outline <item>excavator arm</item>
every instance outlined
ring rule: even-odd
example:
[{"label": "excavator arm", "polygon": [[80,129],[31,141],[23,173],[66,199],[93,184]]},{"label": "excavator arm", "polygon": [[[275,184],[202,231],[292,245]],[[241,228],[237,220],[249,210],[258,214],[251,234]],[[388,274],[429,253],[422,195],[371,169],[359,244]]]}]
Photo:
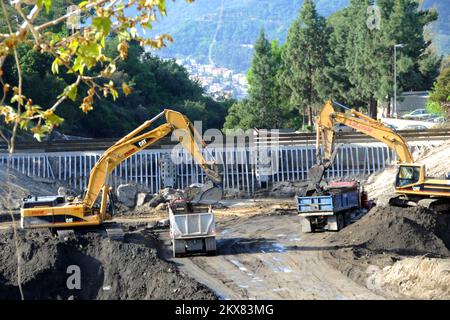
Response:
[{"label": "excavator arm", "polygon": [[347,113],[336,112],[333,107],[333,102],[328,101],[321,110],[317,120],[316,148],[317,164],[311,167],[309,171],[309,178],[310,182],[308,186],[304,191],[304,195],[320,188],[320,183],[323,178],[324,173],[333,163],[336,152],[335,147],[335,134],[334,127],[336,123],[341,123],[374,138],[379,141],[385,143],[388,147],[396,152],[398,159],[400,163],[413,163],[414,161],[407,143],[401,136],[380,122],[369,117],[355,110],[336,103],[350,112]]},{"label": "excavator arm", "polygon": [[[88,187],[84,200],[84,205],[88,207],[92,207],[99,196],[102,192],[102,197],[100,210],[102,215],[106,212],[106,206],[107,196],[109,189],[108,179],[111,173],[121,162],[153,144],[164,137],[173,132],[184,149],[190,153],[196,162],[200,165],[215,187],[221,188],[221,177],[218,173],[217,166],[213,171],[209,165],[218,165],[213,162],[207,162],[202,153],[205,144],[200,135],[195,129],[190,121],[185,116],[178,112],[166,109],[152,119],[145,122],[129,134],[125,136],[104,152],[91,171]],[[153,129],[148,128],[163,116],[166,119],[165,123]]]},{"label": "excavator arm", "polygon": [[402,137],[391,129],[380,122],[369,117],[355,110],[350,109],[348,114],[339,112],[335,112],[332,101],[328,101],[320,112],[317,124],[317,148],[322,144],[324,149],[321,160],[324,164],[332,161],[332,157],[334,146],[334,137],[335,139],[334,127],[335,123],[341,123],[367,135],[372,137],[377,140],[384,143],[397,154],[400,163],[413,163],[414,161],[407,143]]}]

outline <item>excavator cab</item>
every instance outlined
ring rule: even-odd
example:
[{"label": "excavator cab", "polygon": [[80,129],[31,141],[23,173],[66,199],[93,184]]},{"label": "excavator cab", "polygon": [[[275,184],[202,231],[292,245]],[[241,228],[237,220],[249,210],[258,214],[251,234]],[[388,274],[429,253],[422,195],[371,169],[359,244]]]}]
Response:
[{"label": "excavator cab", "polygon": [[418,184],[424,181],[424,165],[405,164],[401,164],[398,169],[396,177],[395,186],[396,188],[400,188],[404,187]]}]

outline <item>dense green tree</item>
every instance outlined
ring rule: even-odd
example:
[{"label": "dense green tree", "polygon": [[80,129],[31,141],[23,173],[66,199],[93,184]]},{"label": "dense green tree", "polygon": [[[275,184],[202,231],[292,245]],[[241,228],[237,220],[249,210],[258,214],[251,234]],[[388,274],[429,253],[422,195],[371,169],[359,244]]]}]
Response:
[{"label": "dense green tree", "polygon": [[430,88],[438,72],[440,60],[430,47],[430,43],[425,39],[424,32],[426,26],[437,18],[436,12],[429,10],[419,10],[419,3],[414,0],[380,0],[376,2],[380,15],[375,19],[379,24],[370,25],[372,21],[367,8],[375,3],[371,0],[351,0],[349,7],[331,16],[327,22],[333,31],[330,37],[328,60],[330,66],[327,70],[328,91],[336,98],[355,106],[366,105],[370,115],[376,118],[378,101],[388,105],[393,96],[394,84],[393,76],[394,52],[394,44],[403,44],[404,48],[397,50],[397,64],[398,92],[416,90],[426,90]]},{"label": "dense green tree", "polygon": [[404,91],[417,91],[430,89],[439,73],[440,60],[432,49],[431,44],[425,37],[425,28],[432,22],[437,20],[437,12],[433,10],[420,10],[420,4],[415,0],[381,0],[376,3],[382,8],[382,23],[380,32],[375,35],[375,39],[379,39],[377,51],[377,59],[380,76],[380,84],[376,93],[376,97],[380,102],[393,95],[393,65],[394,61],[393,52],[393,47],[396,43],[405,45],[398,53],[397,63],[398,75],[398,86],[399,92]]},{"label": "dense green tree", "polygon": [[[155,115],[165,108],[170,108],[184,113],[192,120],[203,120],[203,129],[214,128],[222,128],[229,107],[234,101],[216,101],[204,95],[204,91],[199,84],[191,80],[185,68],[176,64],[174,60],[162,60],[145,51],[137,43],[131,43],[128,52],[128,59],[117,63],[117,71],[109,78],[105,78],[105,82],[111,79],[120,87],[124,83],[132,83],[132,92],[127,97],[121,96],[115,101],[99,96],[95,97],[95,110],[85,115],[78,107],[81,102],[81,96],[74,101],[66,100],[59,107],[59,115],[66,120],[57,130],[70,135],[92,137],[118,137],[124,135],[146,120]],[[52,57],[35,52],[29,46],[21,46],[20,51],[20,59],[23,72],[24,89],[28,92],[34,103],[44,106],[47,101],[56,99],[66,86],[74,81],[73,76],[69,75],[54,76],[51,71]],[[14,83],[17,77],[14,67],[14,59],[8,59],[3,66],[5,82]],[[113,51],[117,46],[117,39],[109,38],[106,44],[107,50]]]},{"label": "dense green tree", "polygon": [[328,96],[332,97],[336,100],[351,105],[357,105],[357,103],[352,96],[350,91],[351,87],[349,70],[346,64],[346,58],[348,55],[348,39],[351,32],[351,27],[348,23],[349,19],[349,9],[343,9],[330,16],[327,20],[327,25],[332,31],[329,38],[328,50],[326,54],[327,62],[328,62],[324,73],[324,80],[325,84],[324,89],[324,93]]},{"label": "dense green tree", "polygon": [[224,127],[227,129],[234,128],[248,129],[254,127],[271,129],[276,128],[281,128],[285,121],[283,117],[283,108],[278,97],[277,74],[280,62],[280,49],[275,41],[272,45],[267,39],[263,31],[261,31],[260,36],[255,44],[251,68],[247,77],[249,84],[249,94],[247,99],[233,105],[228,116]]},{"label": "dense green tree", "polygon": [[450,68],[447,68],[442,71],[433,87],[433,89],[430,95],[427,106],[428,111],[434,114],[444,114],[444,112],[450,109]]},{"label": "dense green tree", "polygon": [[313,107],[320,105],[323,99],[324,85],[324,73],[327,63],[326,59],[328,32],[326,25],[325,19],[318,14],[313,0],[305,0],[298,17],[293,23],[289,30],[285,49],[282,55],[283,63],[285,67],[280,77],[281,84],[284,89],[288,91],[289,104],[303,116],[307,113],[308,117],[308,125],[312,126],[313,118]]}]

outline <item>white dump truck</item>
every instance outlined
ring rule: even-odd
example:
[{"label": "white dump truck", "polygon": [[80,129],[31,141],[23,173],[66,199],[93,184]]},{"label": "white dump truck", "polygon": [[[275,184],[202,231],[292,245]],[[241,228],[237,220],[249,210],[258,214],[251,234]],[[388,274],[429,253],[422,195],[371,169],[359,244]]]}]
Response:
[{"label": "white dump truck", "polygon": [[213,211],[211,206],[203,205],[194,205],[191,203],[183,201],[173,201],[168,207],[170,223],[170,235],[173,248],[173,256],[178,257],[196,253],[201,253],[209,255],[216,255],[215,223]]}]

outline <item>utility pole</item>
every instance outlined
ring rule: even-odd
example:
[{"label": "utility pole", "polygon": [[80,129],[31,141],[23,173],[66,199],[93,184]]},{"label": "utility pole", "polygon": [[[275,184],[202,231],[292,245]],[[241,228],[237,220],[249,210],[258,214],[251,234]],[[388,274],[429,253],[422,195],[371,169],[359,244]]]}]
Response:
[{"label": "utility pole", "polygon": [[397,61],[397,48],[401,49],[402,48],[406,45],[403,44],[395,44],[394,47],[394,93],[393,110],[393,114],[396,119],[397,117]]}]

